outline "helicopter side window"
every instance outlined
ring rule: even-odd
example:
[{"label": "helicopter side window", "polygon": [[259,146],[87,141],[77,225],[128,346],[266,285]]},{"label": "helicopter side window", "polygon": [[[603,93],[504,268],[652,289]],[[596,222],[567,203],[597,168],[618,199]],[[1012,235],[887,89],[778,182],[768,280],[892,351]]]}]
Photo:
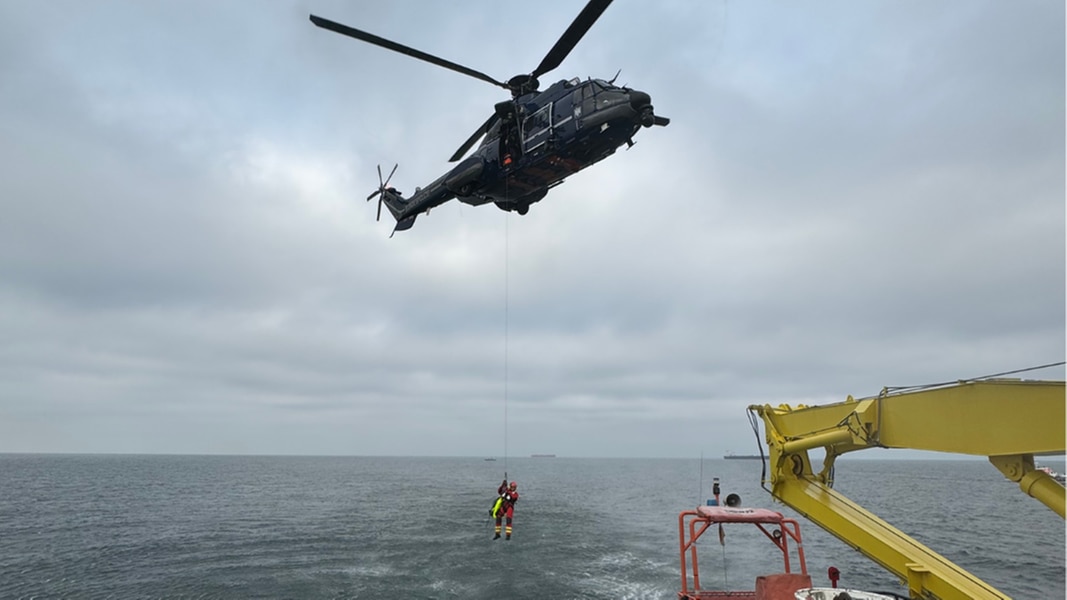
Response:
[{"label": "helicopter side window", "polygon": [[529,116],[523,123],[523,139],[525,152],[530,152],[546,143],[552,126],[552,109],[553,103],[549,103]]}]

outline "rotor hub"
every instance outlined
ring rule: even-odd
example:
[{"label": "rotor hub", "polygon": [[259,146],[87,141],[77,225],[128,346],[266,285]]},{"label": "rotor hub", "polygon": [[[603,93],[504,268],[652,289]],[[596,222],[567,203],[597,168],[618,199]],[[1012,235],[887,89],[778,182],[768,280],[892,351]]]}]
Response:
[{"label": "rotor hub", "polygon": [[539,87],[539,81],[535,76],[527,74],[521,74],[510,78],[507,82],[507,87],[511,90],[513,97],[517,98],[523,95],[537,91]]}]

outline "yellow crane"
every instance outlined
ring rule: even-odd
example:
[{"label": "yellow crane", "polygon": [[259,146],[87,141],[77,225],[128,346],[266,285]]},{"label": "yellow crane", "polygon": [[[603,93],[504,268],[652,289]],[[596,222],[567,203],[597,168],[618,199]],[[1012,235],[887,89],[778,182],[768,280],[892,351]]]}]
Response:
[{"label": "yellow crane", "polygon": [[[899,391],[884,390],[876,397],[817,406],[751,405],[748,411],[763,420],[769,452],[768,480],[771,495],[901,578],[907,584],[911,598],[947,600],[1003,599],[1007,596],[832,489],[835,458],[843,454],[872,447],[912,449],[984,456],[1007,478],[1064,518],[1065,512],[1065,488],[1050,475],[1035,467],[1034,455],[1062,455],[1065,451],[1065,382],[989,378]],[[815,473],[807,452],[818,448],[826,451],[821,469]]]}]

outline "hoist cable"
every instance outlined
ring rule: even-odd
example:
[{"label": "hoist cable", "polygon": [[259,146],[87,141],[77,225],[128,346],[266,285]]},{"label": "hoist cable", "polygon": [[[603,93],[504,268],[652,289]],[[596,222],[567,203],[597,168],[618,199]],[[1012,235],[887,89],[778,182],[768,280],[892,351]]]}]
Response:
[{"label": "hoist cable", "polygon": [[[503,367],[504,383],[504,454],[505,479],[507,471],[508,449],[508,376],[509,358],[508,354],[509,346],[509,223],[510,211],[505,211],[504,260],[504,363]],[[508,178],[505,176],[505,203],[509,202],[509,187]]]}]

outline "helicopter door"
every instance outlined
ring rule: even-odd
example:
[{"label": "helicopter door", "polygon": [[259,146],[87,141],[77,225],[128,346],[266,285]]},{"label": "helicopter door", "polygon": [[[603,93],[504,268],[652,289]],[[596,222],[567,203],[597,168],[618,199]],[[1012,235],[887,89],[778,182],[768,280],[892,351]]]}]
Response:
[{"label": "helicopter door", "polygon": [[531,153],[547,143],[552,126],[552,109],[553,103],[549,103],[529,116],[523,123],[523,139],[524,153]]}]

